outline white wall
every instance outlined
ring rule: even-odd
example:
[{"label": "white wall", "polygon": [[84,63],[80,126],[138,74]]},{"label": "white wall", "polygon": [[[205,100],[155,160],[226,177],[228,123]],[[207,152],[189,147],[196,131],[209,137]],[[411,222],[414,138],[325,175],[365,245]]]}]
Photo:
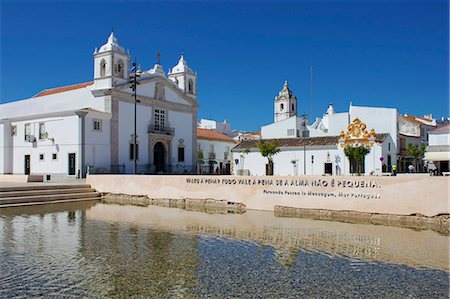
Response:
[{"label": "white wall", "polygon": [[[261,137],[264,139],[270,139],[275,138],[273,139],[286,138],[297,138],[297,132],[299,123],[297,115],[288,119],[274,123],[261,127]],[[292,135],[288,135],[288,130],[293,130],[294,134]]]},{"label": "white wall", "polygon": [[[350,123],[357,117],[358,118],[367,125],[367,131],[374,127],[375,133],[389,133],[392,137],[395,147],[397,147],[399,126],[398,121],[399,115],[396,108],[389,108],[367,107],[350,106]],[[346,130],[346,127],[342,129]]]},{"label": "white wall", "polygon": [[[31,161],[31,174],[56,174],[65,176],[68,172],[68,153],[75,153],[77,161],[79,157],[78,153],[79,149],[79,124],[77,115],[71,116],[35,119],[28,121],[13,122],[12,125],[17,125],[17,135],[13,137],[13,144],[14,148],[13,159],[13,170],[14,174],[24,174],[24,155],[30,155]],[[36,137],[36,142],[32,143],[25,141],[25,124],[30,123],[31,129],[31,134]],[[48,134],[48,139],[44,140],[39,140],[39,122],[45,123],[45,129]],[[56,160],[51,158],[54,153],[58,155]],[[44,160],[39,159],[40,154],[44,154]],[[78,168],[78,161],[75,166]]]},{"label": "white wall", "polygon": [[[126,173],[130,173],[133,171],[134,161],[130,159],[130,143],[133,143],[134,125],[134,103],[119,101],[119,126],[118,141],[119,147],[118,158],[119,156],[118,162],[120,165],[124,164]],[[148,126],[152,118],[152,111],[151,107],[137,104],[137,141],[139,149],[137,165],[146,165],[150,163],[149,159],[148,140],[149,142]]]},{"label": "white wall", "polygon": [[[222,162],[224,168],[226,163],[232,163],[232,158],[231,149],[235,146],[235,142],[228,142],[216,140],[211,140],[198,138],[198,149],[202,150],[204,157],[204,165],[208,165],[209,155],[211,151],[211,144],[214,150],[213,153],[215,153],[216,157],[217,158],[213,159],[219,163]],[[228,152],[228,158],[226,161],[224,152]],[[214,166],[218,168],[219,164]]]},{"label": "white wall", "polygon": [[[340,154],[337,147],[329,146],[323,147],[308,147],[306,151],[306,158],[305,160],[304,152],[302,147],[296,148],[282,148],[281,152],[273,157],[274,165],[274,175],[304,175],[304,166],[306,163],[306,175],[321,175],[325,173],[324,164],[325,162],[333,164],[333,175],[336,175],[336,165],[340,169],[342,166],[342,152],[341,158],[337,157]],[[249,154],[243,154],[239,152],[233,152],[233,160],[238,159],[239,161],[238,165],[234,164],[234,174],[238,174],[240,169],[247,169],[250,171],[250,175],[265,175],[265,165],[268,163],[266,158],[262,157],[259,151],[253,149]],[[312,156],[314,156],[314,162],[312,162]],[[296,160],[295,164],[291,162]]]},{"label": "white wall", "polygon": [[440,134],[435,133],[431,133],[427,136],[429,136],[429,145],[432,146],[446,145],[450,145],[450,133],[438,133]]},{"label": "white wall", "polygon": [[11,131],[11,123],[7,121],[3,121],[0,125],[0,174],[9,174],[13,172],[13,147]]},{"label": "white wall", "polygon": [[[304,166],[306,163],[306,175],[325,175],[325,163],[332,163],[332,175],[346,175],[350,174],[349,162],[347,157],[345,156],[343,148],[337,146],[307,147],[306,152],[306,160],[302,147],[282,148],[280,152],[273,157],[274,165],[274,175],[282,175],[286,176],[295,175],[304,175]],[[267,158],[262,157],[259,151],[253,149],[250,153],[246,154],[239,152],[233,152],[233,164],[235,159],[239,160],[238,165],[234,164],[234,169],[233,173],[237,175],[241,169],[248,169],[251,175],[265,175],[265,164],[267,164]],[[376,144],[371,148],[371,152],[365,157],[365,174],[369,176],[372,172],[376,175],[381,175],[382,163],[379,159],[382,155],[383,144]],[[312,156],[314,156],[314,161],[312,164]],[[295,164],[291,162],[296,160]]]},{"label": "white wall", "polygon": [[[86,117],[85,124],[85,162],[86,166],[93,166],[95,170],[103,169],[108,170],[111,165],[111,157],[110,134],[110,116],[106,117],[103,115],[98,113],[94,113],[90,112]],[[101,121],[102,125],[100,131],[94,130],[94,126],[93,124],[94,120]]]},{"label": "white wall", "polygon": [[185,152],[184,154],[185,158],[184,166],[193,166],[197,163],[193,159],[193,151],[195,148],[193,142],[193,128],[197,125],[193,123],[193,119],[192,114],[188,113],[173,111],[169,111],[169,119],[171,127],[175,128],[175,134],[172,140],[172,145],[171,143],[172,151],[171,164],[174,165],[178,164],[178,146],[180,139],[184,139]]}]

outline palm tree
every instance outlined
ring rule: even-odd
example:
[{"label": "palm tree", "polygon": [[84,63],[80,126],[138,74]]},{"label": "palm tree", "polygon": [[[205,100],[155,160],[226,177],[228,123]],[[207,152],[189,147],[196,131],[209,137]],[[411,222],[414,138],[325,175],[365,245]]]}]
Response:
[{"label": "palm tree", "polygon": [[261,139],[257,144],[257,146],[262,156],[267,158],[268,160],[268,169],[266,170],[266,174],[269,175],[273,175],[273,156],[280,152],[277,141],[276,140],[268,141]]},{"label": "palm tree", "polygon": [[356,172],[359,176],[363,170],[363,164],[365,157],[369,152],[370,154],[370,148],[364,145],[359,145],[361,146],[348,146],[344,148],[344,153],[350,161],[351,173],[355,173]]},{"label": "palm tree", "polygon": [[426,145],[424,144],[422,144],[420,148],[416,145],[414,145],[410,143],[407,148],[406,151],[408,156],[410,156],[414,157],[414,166],[417,171],[418,169],[417,161],[419,157],[423,157],[426,151]]}]

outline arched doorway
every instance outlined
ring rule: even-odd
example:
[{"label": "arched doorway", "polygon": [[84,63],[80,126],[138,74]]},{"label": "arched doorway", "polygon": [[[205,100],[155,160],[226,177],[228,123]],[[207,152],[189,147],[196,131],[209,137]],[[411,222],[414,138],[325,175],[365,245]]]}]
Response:
[{"label": "arched doorway", "polygon": [[165,159],[165,150],[164,146],[161,142],[157,142],[154,146],[153,156],[154,158],[154,162],[156,173],[158,173],[164,171]]}]

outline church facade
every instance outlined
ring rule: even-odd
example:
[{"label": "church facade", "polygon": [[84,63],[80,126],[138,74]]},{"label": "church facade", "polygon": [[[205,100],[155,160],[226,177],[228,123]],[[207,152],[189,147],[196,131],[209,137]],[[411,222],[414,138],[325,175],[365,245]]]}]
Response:
[{"label": "church facade", "polygon": [[137,161],[137,173],[175,173],[178,165],[183,165],[183,169],[195,172],[197,141],[196,133],[198,104],[197,99],[197,73],[190,68],[182,55],[177,64],[166,74],[158,61],[150,70],[140,72],[136,94],[136,149],[134,139],[135,96],[130,86],[130,54],[119,43],[113,32],[106,43],[94,52],[94,81],[45,90],[30,98],[0,105],[0,174],[49,174],[72,177],[83,176],[88,172],[107,173],[134,173],[134,154]]}]

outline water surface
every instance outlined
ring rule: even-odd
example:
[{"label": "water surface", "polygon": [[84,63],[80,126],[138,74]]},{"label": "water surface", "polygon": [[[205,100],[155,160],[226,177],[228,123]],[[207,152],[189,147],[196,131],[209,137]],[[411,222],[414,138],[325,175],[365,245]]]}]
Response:
[{"label": "water surface", "polygon": [[321,297],[397,297],[449,298],[449,237],[430,230],[420,231],[404,228],[375,225],[274,217],[271,212],[249,211],[243,214],[209,214],[155,206],[143,207],[108,205],[97,203],[78,203],[35,207],[0,209],[0,297],[46,296],[69,297],[216,297]]}]

